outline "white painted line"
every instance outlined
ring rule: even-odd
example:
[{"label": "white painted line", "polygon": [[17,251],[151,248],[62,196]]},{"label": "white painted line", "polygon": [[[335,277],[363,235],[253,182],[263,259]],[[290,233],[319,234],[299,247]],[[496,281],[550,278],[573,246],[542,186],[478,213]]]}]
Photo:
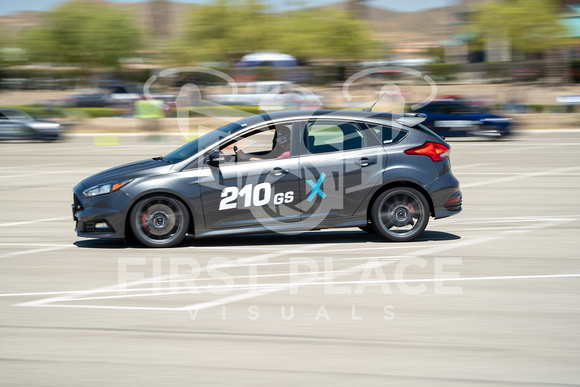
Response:
[{"label": "white painted line", "polygon": [[465,184],[461,184],[461,189],[467,188],[471,188],[486,185],[505,182],[535,177],[553,175],[557,173],[573,171],[580,170],[580,167],[568,167],[564,168],[560,168],[541,172],[525,173],[517,175],[483,181],[472,183]]},{"label": "white painted line", "polygon": [[452,165],[452,170],[454,171],[460,169],[473,168],[485,166],[497,165],[497,163],[478,163],[480,164],[475,164],[457,165]]},{"label": "white painted line", "polygon": [[73,165],[73,164],[77,165],[79,164],[75,162],[75,163],[70,162],[68,163],[62,163],[42,164],[26,165],[10,166],[6,166],[0,167],[0,169],[9,169],[28,168],[39,168],[51,166],[69,165]]},{"label": "white painted line", "polygon": [[[306,281],[288,284],[284,287],[253,292],[232,296],[225,297],[214,301],[190,305],[182,308],[182,310],[189,311],[193,311],[207,309],[218,306],[229,304],[233,302],[244,300],[261,296],[304,285],[315,281],[310,280]],[[505,237],[514,233],[511,231],[504,231],[492,236],[482,237],[472,240],[459,241],[457,244],[444,246],[437,246],[430,248],[424,249],[419,252],[406,256],[410,258],[439,253],[456,248],[487,242]],[[344,275],[340,275],[340,277],[354,273],[368,268],[368,262],[355,266],[343,271]],[[540,224],[535,228],[531,228],[524,230],[518,230],[516,231],[527,232],[536,229],[546,228],[548,224]],[[377,261],[379,267],[389,262],[381,263]],[[324,278],[321,283],[327,283],[328,279]],[[330,279],[334,280],[334,274]]]},{"label": "white painted line", "polygon": [[[543,279],[580,278],[580,274],[549,274],[547,275],[521,275],[499,276],[470,277],[450,278],[428,278],[412,279],[390,280],[375,280],[331,281],[326,280],[317,282],[300,283],[300,286],[307,286],[357,284],[363,283],[368,284],[413,283],[434,282],[495,281],[531,279]],[[191,287],[185,286],[186,287],[162,287],[142,289],[126,289],[130,292],[146,291],[146,293],[97,297],[76,298],[68,301],[79,301],[126,298],[167,296],[172,295],[191,294]],[[204,291],[235,288],[247,289],[262,288],[270,290],[284,290],[288,289],[288,284],[280,283],[271,283],[267,284],[222,286],[210,286],[204,287]],[[0,297],[16,297],[46,295],[83,293],[85,291],[70,291],[68,292],[49,292],[27,293],[0,294]],[[180,310],[183,308],[155,308],[153,309],[172,310]],[[139,308],[128,307],[127,309],[144,309],[139,306]],[[108,307],[92,306],[96,308],[110,308]],[[59,305],[42,305],[45,306],[61,306]],[[196,292],[203,289],[196,288]],[[75,307],[78,305],[70,305],[70,307]],[[334,273],[341,273],[341,271],[333,272]],[[114,291],[106,291],[109,293]]]},{"label": "white painted line", "polygon": [[55,247],[50,247],[38,249],[27,250],[9,253],[0,255],[0,259],[3,258],[7,258],[17,256],[34,254],[43,252],[47,252],[61,250],[73,247],[77,247],[76,246],[71,244],[72,245]]},{"label": "white painted line", "polygon": [[63,244],[64,243],[58,244],[45,244],[39,243],[41,244],[35,243],[0,243],[0,246],[22,247],[62,247],[71,245],[69,243]]},{"label": "white painted line", "polygon": [[[363,257],[352,257],[342,258],[336,256],[332,257],[324,257],[317,259],[313,259],[301,261],[293,260],[295,261],[270,262],[249,264],[245,266],[259,266],[281,266],[295,264],[307,264],[313,262],[321,263],[325,261],[326,258],[331,258],[333,262],[350,261],[354,261],[374,259],[381,260],[400,260],[394,256],[384,257],[386,256]],[[327,249],[323,252],[326,253]]]},{"label": "white painted line", "polygon": [[[177,281],[180,276],[165,275],[133,282],[125,285],[127,287],[120,288],[118,284],[102,288],[90,290],[83,292],[77,292],[63,296],[16,304],[17,306],[68,307],[102,309],[137,310],[190,311],[196,311],[211,308],[266,295],[302,286],[326,284],[338,277],[344,277],[369,268],[369,264],[378,268],[394,262],[392,260],[382,262],[374,259],[372,263],[367,262],[338,271],[327,272],[322,279],[318,277],[294,283],[284,284],[268,284],[269,288],[257,289],[257,286],[252,286],[253,292],[244,293],[227,296],[210,301],[174,308],[142,307],[99,305],[61,304],[65,302],[73,302],[104,291],[117,290],[124,290],[128,288],[164,280]],[[402,256],[404,258],[411,258],[440,253],[457,248],[480,244],[507,237],[515,234],[519,234],[551,227],[563,223],[575,221],[573,218],[555,220],[551,219],[538,224],[530,225],[518,230],[505,230],[495,234],[470,240],[461,240],[453,244],[440,245],[422,249],[416,253]],[[286,250],[278,253],[265,254],[257,257],[239,260],[244,264],[295,253],[295,250]],[[576,274],[559,274],[555,275],[546,275],[552,278],[558,278],[563,276],[574,277],[580,276]],[[426,279],[416,279],[400,282],[408,282],[427,281]],[[318,246],[308,246],[302,249],[315,250]],[[489,280],[494,277],[472,277]],[[508,278],[509,276],[496,278],[499,279]],[[515,279],[523,276],[511,276]],[[232,267],[229,264],[222,267]],[[361,281],[352,281],[356,283]]]},{"label": "white painted line", "polygon": [[22,225],[33,224],[44,222],[60,221],[64,220],[69,219],[72,221],[72,213],[71,216],[54,218],[39,219],[27,221],[14,222],[10,223],[6,223],[0,224],[0,227],[10,227]]},{"label": "white painted line", "polygon": [[[318,277],[294,283],[284,284],[278,288],[258,290],[257,291],[228,296],[213,301],[190,305],[180,308],[180,310],[188,311],[197,311],[225,305],[235,302],[258,297],[311,284],[325,284],[337,277],[343,277],[369,268],[369,262],[367,262],[349,268],[340,272],[342,274],[337,276],[332,273],[323,277],[322,280]],[[411,254],[405,257],[411,258],[436,253],[463,246],[482,243],[501,238],[498,236],[491,236],[478,238],[474,240],[461,242],[451,247],[445,247],[437,246],[429,249],[425,249],[415,254]],[[370,266],[375,267],[380,267],[393,262],[385,262],[375,261]]]},{"label": "white painted line", "polygon": [[0,176],[0,179],[13,178],[15,179],[20,178],[25,178],[29,177],[42,175],[42,176],[46,175],[63,174],[86,173],[93,170],[94,169],[86,169],[82,170],[74,170],[52,171],[43,171],[27,173],[19,173],[15,172],[13,172],[18,174],[10,175],[6,175]]},{"label": "white painted line", "polygon": [[481,281],[500,280],[509,280],[532,279],[542,279],[565,278],[580,278],[580,274],[555,274],[551,275],[524,275],[502,276],[476,277],[445,278],[430,278],[402,280],[381,280],[349,281],[342,281],[313,283],[313,285],[321,285],[330,284],[334,285],[347,284],[357,284],[362,283],[369,284],[378,283],[376,284],[385,283],[387,284],[392,283],[400,283],[445,282]]},{"label": "white painted line", "polygon": [[53,292],[42,292],[20,293],[14,293],[0,294],[0,297],[14,297],[33,296],[56,295],[65,294],[73,294],[78,292],[81,293],[84,291],[55,291]]},{"label": "white painted line", "polygon": [[566,215],[540,216],[520,217],[508,217],[486,218],[448,218],[439,220],[440,224],[451,224],[455,225],[464,224],[488,224],[511,223],[517,222],[528,223],[550,221],[571,221],[580,219],[580,214],[577,215],[573,214],[568,214]]},{"label": "white painted line", "polygon": [[[17,304],[19,306],[60,306],[58,305],[47,305],[62,302],[74,301],[76,297],[100,293],[104,291],[125,291],[129,288],[151,283],[155,283],[161,280],[177,278],[186,276],[186,274],[176,276],[169,274],[126,283],[124,287],[121,287],[117,284],[105,287],[78,292],[64,296],[56,297]],[[282,250],[277,252],[264,254],[253,257],[238,259],[238,263],[244,264],[252,262],[256,262],[280,256],[292,254],[297,250]],[[299,250],[314,250],[321,247],[317,245],[301,247]],[[217,269],[232,267],[228,264],[221,265],[213,265],[212,268]],[[173,310],[165,308],[161,310]],[[159,308],[154,308],[151,310],[156,310]],[[207,266],[203,269],[207,270]],[[150,308],[144,308],[148,310]]]}]

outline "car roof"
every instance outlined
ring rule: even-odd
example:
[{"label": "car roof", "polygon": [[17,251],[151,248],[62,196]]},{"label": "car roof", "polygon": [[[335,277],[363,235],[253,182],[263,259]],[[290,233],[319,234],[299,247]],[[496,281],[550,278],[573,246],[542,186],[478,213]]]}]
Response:
[{"label": "car roof", "polygon": [[374,112],[347,110],[297,110],[293,111],[284,111],[269,113],[265,113],[258,115],[245,118],[238,121],[242,126],[274,121],[293,120],[301,120],[322,118],[354,120],[360,120],[374,122],[381,122],[395,120],[405,117],[418,117],[418,114],[409,113],[403,114],[396,114],[380,112]]}]

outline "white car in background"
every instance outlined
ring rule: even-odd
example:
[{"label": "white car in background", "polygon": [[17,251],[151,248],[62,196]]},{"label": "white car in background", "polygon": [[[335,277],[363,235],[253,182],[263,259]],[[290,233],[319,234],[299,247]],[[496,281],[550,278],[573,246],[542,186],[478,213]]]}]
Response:
[{"label": "white car in background", "polygon": [[287,107],[294,109],[315,109],[322,106],[322,96],[317,95],[302,88],[298,85],[292,82],[286,81],[256,81],[258,82],[238,83],[238,93],[226,94],[218,94],[208,95],[207,99],[212,102],[224,105],[235,106],[264,106],[277,108],[281,110]]}]

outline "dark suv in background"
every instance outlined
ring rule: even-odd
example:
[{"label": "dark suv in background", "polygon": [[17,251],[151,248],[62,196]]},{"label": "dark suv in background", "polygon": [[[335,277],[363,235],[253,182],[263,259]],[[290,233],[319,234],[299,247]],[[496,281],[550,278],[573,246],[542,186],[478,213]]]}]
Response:
[{"label": "dark suv in background", "polygon": [[471,105],[463,101],[453,100],[443,100],[439,101],[434,101],[420,108],[412,111],[419,113],[424,113],[427,117],[423,124],[439,135],[446,137],[477,136],[493,138],[497,138],[512,135],[512,128],[513,124],[511,119],[488,113],[481,106]]}]

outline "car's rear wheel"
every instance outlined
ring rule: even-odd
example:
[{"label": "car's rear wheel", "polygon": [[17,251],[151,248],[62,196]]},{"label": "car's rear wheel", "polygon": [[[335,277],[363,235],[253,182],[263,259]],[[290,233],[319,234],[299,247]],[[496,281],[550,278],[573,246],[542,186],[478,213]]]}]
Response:
[{"label": "car's rear wheel", "polygon": [[390,241],[400,242],[413,240],[423,232],[427,225],[429,218],[429,207],[425,198],[421,193],[414,189],[406,187],[399,187],[390,189],[384,192],[374,201],[371,212],[371,222],[376,232],[384,238]]},{"label": "car's rear wheel", "polygon": [[176,245],[182,241],[187,231],[189,223],[189,213],[183,204],[178,200],[168,196],[159,195],[142,198],[135,206],[131,212],[130,216],[131,228],[138,241],[144,245],[150,247],[171,247]]}]

